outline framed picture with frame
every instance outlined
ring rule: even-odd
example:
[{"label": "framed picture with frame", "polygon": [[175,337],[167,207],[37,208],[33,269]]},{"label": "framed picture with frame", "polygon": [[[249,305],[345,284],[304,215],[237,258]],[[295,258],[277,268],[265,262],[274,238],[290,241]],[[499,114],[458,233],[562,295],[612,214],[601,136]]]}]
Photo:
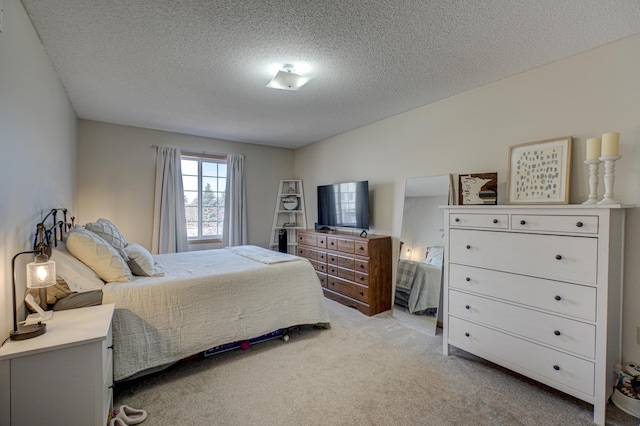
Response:
[{"label": "framed picture with frame", "polygon": [[569,198],[572,138],[572,136],[558,138],[509,146],[509,160],[507,172],[507,185],[506,204],[569,204]]},{"label": "framed picture with frame", "polygon": [[461,174],[458,177],[458,205],[497,205],[497,172],[490,173],[483,173]]}]

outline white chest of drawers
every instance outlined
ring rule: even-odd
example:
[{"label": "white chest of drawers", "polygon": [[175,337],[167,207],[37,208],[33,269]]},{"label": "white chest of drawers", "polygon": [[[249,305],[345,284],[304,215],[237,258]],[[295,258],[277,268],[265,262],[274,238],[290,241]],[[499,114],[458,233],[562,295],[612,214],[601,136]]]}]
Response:
[{"label": "white chest of drawers", "polygon": [[536,380],[594,405],[594,423],[605,425],[605,405],[612,391],[615,377],[613,367],[620,357],[624,210],[619,206],[601,207],[573,206],[461,206],[445,208],[446,242],[443,303],[443,351],[447,356],[452,345]]},{"label": "white chest of drawers", "polygon": [[55,312],[52,320],[48,321],[45,335],[22,341],[9,341],[0,348],[0,426],[55,425],[104,426],[112,406],[113,394],[112,320],[114,304]]}]

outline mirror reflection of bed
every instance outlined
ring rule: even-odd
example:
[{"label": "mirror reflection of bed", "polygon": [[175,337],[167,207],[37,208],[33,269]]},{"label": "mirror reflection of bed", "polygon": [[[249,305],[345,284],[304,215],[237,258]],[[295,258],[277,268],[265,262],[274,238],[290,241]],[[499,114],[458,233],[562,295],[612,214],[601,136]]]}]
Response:
[{"label": "mirror reflection of bed", "polygon": [[438,207],[449,204],[451,175],[440,175],[407,179],[405,192],[399,254],[394,295],[393,316],[403,322],[430,335],[436,335],[437,329],[439,304],[441,299],[444,231],[443,211]]}]

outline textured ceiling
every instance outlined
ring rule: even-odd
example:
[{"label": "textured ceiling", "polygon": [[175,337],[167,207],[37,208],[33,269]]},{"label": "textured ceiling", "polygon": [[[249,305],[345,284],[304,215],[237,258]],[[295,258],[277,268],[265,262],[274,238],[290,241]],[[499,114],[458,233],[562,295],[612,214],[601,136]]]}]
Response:
[{"label": "textured ceiling", "polygon": [[[237,141],[296,148],[462,92],[464,91],[640,32],[640,1],[636,0],[297,0],[102,0],[21,0],[80,118]],[[316,77],[298,92],[269,89],[265,87],[275,73],[268,66],[307,63]]]}]

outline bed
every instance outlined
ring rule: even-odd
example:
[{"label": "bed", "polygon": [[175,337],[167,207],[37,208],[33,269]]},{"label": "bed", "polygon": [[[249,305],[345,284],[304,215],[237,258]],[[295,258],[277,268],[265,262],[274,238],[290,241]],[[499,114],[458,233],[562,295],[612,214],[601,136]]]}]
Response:
[{"label": "bed", "polygon": [[405,259],[399,259],[397,274],[394,304],[404,307],[412,314],[435,313],[439,304],[442,272],[442,261],[441,250],[437,249],[427,250],[427,259],[423,262]]},{"label": "bed", "polygon": [[307,260],[295,256],[278,253],[255,246],[241,246],[224,249],[160,255],[153,256],[159,268],[166,274],[161,277],[135,277],[126,283],[107,283],[103,289],[103,303],[114,303],[116,307],[113,323],[114,341],[114,380],[120,380],[151,368],[171,363],[222,344],[253,339],[274,331],[299,325],[329,323],[329,318],[320,284],[313,268]]},{"label": "bed", "polygon": [[115,303],[113,323],[114,380],[118,381],[149,372],[220,345],[255,339],[276,331],[302,325],[319,325],[326,328],[330,321],[319,279],[309,260],[255,246],[245,246],[181,253],[153,255],[136,243],[127,243],[114,225],[107,220],[99,218],[98,222],[73,227],[56,242],[50,256],[56,263],[57,275],[67,289],[59,292],[55,286],[47,289],[47,301],[54,310],[80,307],[98,303]]}]

